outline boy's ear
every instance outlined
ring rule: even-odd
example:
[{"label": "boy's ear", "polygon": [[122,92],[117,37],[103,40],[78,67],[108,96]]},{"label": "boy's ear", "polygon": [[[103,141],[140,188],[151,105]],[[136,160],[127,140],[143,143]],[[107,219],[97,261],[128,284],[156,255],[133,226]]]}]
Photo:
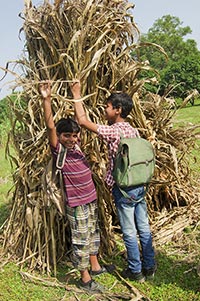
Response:
[{"label": "boy's ear", "polygon": [[121,107],[120,107],[116,109],[116,113],[117,115],[121,115],[122,109]]}]

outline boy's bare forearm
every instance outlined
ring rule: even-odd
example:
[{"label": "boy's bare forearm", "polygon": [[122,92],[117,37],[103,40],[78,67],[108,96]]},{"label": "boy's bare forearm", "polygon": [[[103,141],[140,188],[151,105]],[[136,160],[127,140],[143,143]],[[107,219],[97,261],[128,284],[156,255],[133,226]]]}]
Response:
[{"label": "boy's bare forearm", "polygon": [[48,82],[42,82],[39,86],[39,91],[41,95],[43,102],[44,118],[46,126],[48,130],[48,133],[50,144],[55,147],[57,143],[57,138],[54,120],[53,119],[53,114],[51,106],[51,90],[50,83]]},{"label": "boy's bare forearm", "polygon": [[74,101],[75,99],[76,101],[74,105],[75,113],[75,115],[77,120],[80,125],[82,125],[82,122],[86,121],[87,119],[85,112],[85,110],[83,106],[82,101],[77,101],[81,99],[81,88],[80,81],[76,80],[70,85],[70,86]]},{"label": "boy's bare forearm", "polygon": [[[72,94],[75,101],[74,106],[76,118],[79,124],[80,125],[88,129],[89,130],[97,133],[97,125],[89,120],[88,120],[83,104],[81,100],[81,88],[80,81],[76,80],[70,86]],[[79,100],[81,101],[78,101]]]},{"label": "boy's bare forearm", "polygon": [[88,119],[84,108],[82,102],[75,102],[74,106],[75,110],[75,114],[78,122],[81,126],[91,131],[96,133],[98,132],[97,129],[98,128],[97,124],[96,124],[92,122]]},{"label": "boy's bare forearm", "polygon": [[82,102],[75,102],[74,105],[75,112],[76,118],[79,124],[82,125],[87,119],[86,113]]},{"label": "boy's bare forearm", "polygon": [[43,99],[43,103],[44,115],[45,123],[48,129],[51,129],[55,127],[54,121],[53,119],[53,115],[51,107],[51,101],[49,96],[49,99],[45,98]]},{"label": "boy's bare forearm", "polygon": [[38,89],[40,94],[43,101],[44,117],[47,128],[51,129],[55,126],[54,124],[52,111],[51,106],[51,87],[50,82],[46,81],[40,83]]}]

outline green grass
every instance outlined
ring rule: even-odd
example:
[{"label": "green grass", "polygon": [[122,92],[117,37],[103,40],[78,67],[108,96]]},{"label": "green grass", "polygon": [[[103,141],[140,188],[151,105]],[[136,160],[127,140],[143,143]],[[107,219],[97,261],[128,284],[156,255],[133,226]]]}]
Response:
[{"label": "green grass", "polygon": [[196,142],[196,147],[192,152],[189,159],[191,165],[191,169],[196,173],[200,173],[200,167],[199,169],[200,163],[200,99],[196,100],[195,99],[195,104],[192,106],[190,103],[186,105],[187,106],[177,111],[177,113],[174,118],[174,122],[175,126],[183,126],[181,127],[188,126],[192,126],[199,125],[199,128],[196,129],[196,133],[197,131],[198,133],[199,140],[198,138]]},{"label": "green grass", "polygon": [[200,99],[199,99],[197,100],[196,100],[194,105],[192,106],[190,103],[186,105],[187,106],[179,110],[178,111],[176,122],[183,125],[194,124],[200,124]]},{"label": "green grass", "polygon": [[[141,284],[131,281],[130,282],[133,286],[153,301],[172,301],[176,300],[181,301],[200,301],[199,278],[196,271],[196,263],[194,262],[187,263],[181,256],[172,256],[166,255],[164,251],[162,252],[158,251],[156,257],[158,264],[158,269],[154,279],[154,281],[149,281]],[[69,281],[68,287],[71,287],[71,292],[66,292],[64,288],[53,288],[47,285],[43,285],[38,280],[35,284],[27,280],[26,281],[21,277],[19,269],[14,263],[8,263],[0,273],[0,301],[26,301],[24,300],[38,301],[49,300],[47,301],[62,300],[71,300],[69,299],[73,294],[73,288],[76,288],[74,280]],[[128,295],[130,292],[127,286],[120,280],[116,274],[105,274],[95,278],[109,290],[112,286],[112,293]],[[66,281],[66,272],[70,269],[64,263],[58,266],[58,274],[57,278],[64,286]],[[111,259],[116,264],[118,271],[122,270],[126,263],[125,259],[122,259],[119,255]],[[84,294],[76,293],[80,301],[88,300],[88,295]],[[46,277],[39,276],[35,271],[35,275],[46,280]],[[94,297],[89,300],[96,300],[96,298]],[[52,277],[51,282],[53,283],[54,279]]]},{"label": "green grass", "polygon": [[64,289],[48,287],[40,284],[34,284],[30,282],[23,280],[19,272],[19,268],[17,268],[15,264],[10,263],[3,268],[0,273],[0,301],[27,301],[31,300],[38,301],[48,300],[50,301],[61,300],[65,293]]},{"label": "green grass", "polygon": [[[158,265],[158,269],[153,282],[146,282],[142,284],[134,282],[128,282],[153,301],[200,301],[200,278],[197,273],[197,267],[200,263],[199,257],[188,260],[188,254],[190,250],[181,250],[180,255],[173,255],[173,251],[178,247],[173,243],[156,250],[156,258]],[[44,284],[40,281],[33,282],[27,279],[23,279],[20,273],[20,268],[13,262],[11,261],[0,269],[0,301],[53,301],[82,300],[97,300],[96,297],[89,297],[85,294],[75,293],[75,281],[80,276],[76,273],[74,281],[74,277],[69,278],[68,286],[72,291],[67,291],[62,287],[52,287]],[[5,158],[3,145],[0,149],[0,225],[2,225],[9,213],[9,209],[11,196],[7,196],[7,192],[12,186],[12,178],[10,174],[11,169],[9,163]],[[112,288],[111,293],[122,293],[126,296],[130,291],[126,284],[121,281],[116,274],[107,274],[99,276],[97,280],[108,289]],[[183,125],[190,123],[198,123],[200,114],[200,100],[193,106],[187,105],[187,107],[179,111],[176,118],[175,123]],[[64,286],[66,282],[66,273],[70,270],[70,266],[68,262],[63,262],[58,265],[58,272],[57,279]],[[126,265],[126,261],[122,255],[118,255],[106,259],[114,263],[120,272]],[[195,230],[197,244],[193,244],[193,248],[197,248],[197,253],[200,254],[200,225]],[[188,229],[183,235],[193,238],[194,233],[193,229]],[[35,270],[34,275],[45,281],[47,277],[44,275],[39,275]],[[197,156],[200,163],[200,151]],[[119,248],[121,252],[123,244],[120,244]],[[49,279],[53,283],[55,279],[53,277]],[[197,169],[199,173],[199,163]],[[122,298],[117,300],[124,300]]]}]

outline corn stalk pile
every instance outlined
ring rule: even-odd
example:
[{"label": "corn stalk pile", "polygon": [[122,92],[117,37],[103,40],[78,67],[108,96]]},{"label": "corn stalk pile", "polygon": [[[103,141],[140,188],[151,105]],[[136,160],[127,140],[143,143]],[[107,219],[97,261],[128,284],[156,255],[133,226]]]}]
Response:
[{"label": "corn stalk pile", "polygon": [[[40,6],[34,7],[30,1],[26,0],[23,14],[20,14],[24,20],[23,30],[26,38],[26,55],[16,63],[22,67],[23,76],[16,78],[16,86],[24,88],[11,108],[14,114],[11,135],[16,151],[16,157],[9,156],[17,167],[14,176],[14,192],[11,213],[4,230],[4,246],[5,252],[11,255],[16,255],[20,264],[28,263],[31,270],[37,268],[47,273],[51,272],[51,266],[56,274],[56,264],[70,249],[70,235],[67,221],[61,216],[53,204],[49,209],[44,206],[44,192],[41,185],[41,177],[45,166],[50,157],[50,150],[43,115],[41,99],[38,92],[38,83],[42,80],[50,80],[52,88],[52,106],[55,121],[62,117],[74,114],[69,86],[69,82],[76,78],[81,79],[85,108],[90,119],[98,123],[105,123],[103,111],[106,97],[112,91],[125,91],[134,98],[134,109],[129,118],[130,123],[138,128],[142,136],[151,140],[155,148],[157,162],[154,180],[150,186],[147,198],[151,221],[158,217],[163,208],[170,209],[181,206],[186,206],[192,202],[196,202],[197,197],[191,183],[190,172],[186,159],[186,155],[194,145],[195,139],[194,128],[184,128],[174,129],[171,124],[174,113],[165,97],[145,93],[144,84],[146,80],[139,80],[138,75],[143,71],[151,68],[145,63],[136,58],[140,47],[137,42],[139,33],[130,11],[131,5],[127,1],[117,0],[82,0],[56,1],[52,4],[47,0]],[[113,233],[113,226],[118,224],[112,198],[104,183],[104,173],[107,162],[107,148],[94,134],[83,130],[81,134],[82,140],[82,148],[86,155],[92,170],[98,195],[102,240],[101,249],[106,250],[106,254],[112,254],[115,244]],[[148,77],[148,83],[154,80]]]}]

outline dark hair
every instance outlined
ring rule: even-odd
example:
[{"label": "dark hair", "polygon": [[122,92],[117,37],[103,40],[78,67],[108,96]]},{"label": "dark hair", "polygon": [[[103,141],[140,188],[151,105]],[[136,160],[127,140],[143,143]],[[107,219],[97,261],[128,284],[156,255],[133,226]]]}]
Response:
[{"label": "dark hair", "polygon": [[131,97],[128,94],[124,93],[112,93],[107,99],[107,104],[108,102],[112,104],[113,108],[120,108],[122,109],[121,116],[122,118],[126,118],[131,111],[133,107],[133,101]]},{"label": "dark hair", "polygon": [[78,133],[80,132],[80,128],[77,122],[71,118],[69,117],[65,118],[61,118],[56,124],[56,130],[58,134],[60,134],[64,132],[74,133]]}]

